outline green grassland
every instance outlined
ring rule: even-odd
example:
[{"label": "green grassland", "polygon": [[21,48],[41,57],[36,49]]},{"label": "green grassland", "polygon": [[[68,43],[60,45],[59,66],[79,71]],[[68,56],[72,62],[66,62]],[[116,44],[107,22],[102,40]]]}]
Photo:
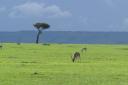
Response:
[{"label": "green grassland", "polygon": [[[77,44],[52,44],[48,45],[38,44],[40,45],[32,44],[24,44],[18,45],[14,43],[4,43],[2,49],[0,49],[0,85],[128,85],[128,45],[97,45]],[[71,56],[73,52],[78,51],[80,52],[80,49],[84,47],[88,48],[87,49],[87,51],[83,53],[81,53],[81,60],[78,61],[74,63],[71,60]]]}]

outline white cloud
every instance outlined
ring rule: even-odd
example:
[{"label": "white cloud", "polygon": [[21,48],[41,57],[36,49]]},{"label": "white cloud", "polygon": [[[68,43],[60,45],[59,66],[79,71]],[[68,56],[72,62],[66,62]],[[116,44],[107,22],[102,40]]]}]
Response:
[{"label": "white cloud", "polygon": [[50,17],[66,17],[71,16],[71,13],[69,11],[65,11],[61,10],[59,6],[55,5],[48,5],[50,6],[43,4],[45,3],[28,2],[30,3],[26,3],[13,7],[11,13],[8,15],[11,17],[24,17],[24,16],[39,17],[47,18]]}]

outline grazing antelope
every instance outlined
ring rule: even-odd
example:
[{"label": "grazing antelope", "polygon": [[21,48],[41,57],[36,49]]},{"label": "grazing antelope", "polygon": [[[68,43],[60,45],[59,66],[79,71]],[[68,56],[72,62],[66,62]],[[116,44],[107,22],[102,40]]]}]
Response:
[{"label": "grazing antelope", "polygon": [[75,62],[76,59],[80,59],[80,53],[79,52],[75,52],[71,57],[72,57],[72,61]]},{"label": "grazing antelope", "polygon": [[86,51],[88,49],[86,48],[82,48],[81,51],[82,52]]},{"label": "grazing antelope", "polygon": [[1,50],[3,47],[1,44],[0,46]]},{"label": "grazing antelope", "polygon": [[20,45],[22,43],[18,42],[17,45]]}]

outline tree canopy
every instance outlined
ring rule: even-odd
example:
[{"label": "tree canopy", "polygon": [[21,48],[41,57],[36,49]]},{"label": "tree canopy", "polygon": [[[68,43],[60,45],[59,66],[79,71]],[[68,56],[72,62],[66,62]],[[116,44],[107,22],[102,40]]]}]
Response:
[{"label": "tree canopy", "polygon": [[43,29],[47,29],[51,26],[50,25],[46,23],[42,23],[38,22],[37,23],[33,25],[33,26],[39,30],[40,28]]}]

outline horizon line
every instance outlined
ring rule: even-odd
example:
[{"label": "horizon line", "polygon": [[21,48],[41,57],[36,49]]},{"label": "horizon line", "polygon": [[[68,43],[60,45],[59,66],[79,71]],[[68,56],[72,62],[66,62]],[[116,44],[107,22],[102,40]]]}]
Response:
[{"label": "horizon line", "polygon": [[[79,31],[75,30],[74,31],[72,30],[68,30],[70,31],[64,30],[43,30],[46,32],[128,32],[128,31],[92,31],[80,30],[82,31],[78,30]],[[35,31],[36,33],[36,30],[18,30],[20,31],[16,30],[18,31],[0,31],[1,32],[24,32],[33,31],[34,32]]]}]

